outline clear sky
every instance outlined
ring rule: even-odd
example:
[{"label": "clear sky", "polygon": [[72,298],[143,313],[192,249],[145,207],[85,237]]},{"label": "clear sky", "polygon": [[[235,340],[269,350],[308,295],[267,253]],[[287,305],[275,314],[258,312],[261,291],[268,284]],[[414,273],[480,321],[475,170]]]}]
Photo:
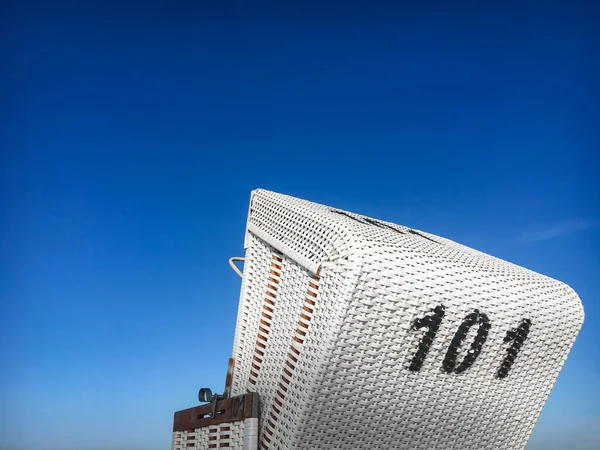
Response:
[{"label": "clear sky", "polygon": [[504,2],[495,8],[484,2],[399,6],[399,2],[268,2],[222,1],[154,2],[14,1],[0,5],[0,184],[0,450],[166,450],[170,445],[173,411],[195,405],[197,389],[205,385],[221,392],[232,345],[240,283],[227,264],[227,257],[243,254],[243,237],[250,190],[261,187],[435,233],[566,282],[581,295],[587,320],[538,424],[528,450],[588,450],[600,448],[600,255],[599,124],[600,82],[598,8],[591,2]]}]

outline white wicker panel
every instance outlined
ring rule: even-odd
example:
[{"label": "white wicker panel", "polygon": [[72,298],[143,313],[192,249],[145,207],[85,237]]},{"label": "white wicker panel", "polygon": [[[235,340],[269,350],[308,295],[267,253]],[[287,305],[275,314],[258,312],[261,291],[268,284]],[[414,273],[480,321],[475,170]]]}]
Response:
[{"label": "white wicker panel", "polygon": [[[268,331],[269,339],[253,389],[261,395],[261,449],[300,449],[523,449],[583,321],[583,310],[576,294],[562,283],[437,236],[269,192],[254,191],[250,213],[247,256],[234,348],[236,389],[247,386],[270,263],[275,248],[284,253],[276,305]],[[424,359],[414,356],[429,342]],[[507,368],[509,349],[513,349],[512,367]],[[483,343],[473,353],[472,342]],[[464,340],[455,342],[460,329]],[[461,362],[473,359],[469,368]]]},{"label": "white wicker panel", "polygon": [[[532,286],[503,276],[467,276],[462,282],[436,280],[436,258],[373,250],[372,263],[367,259],[328,370],[315,388],[315,395],[320,401],[311,404],[305,434],[310,433],[311,439],[304,439],[296,448],[329,448],[333,449],[372,448],[451,449],[516,449],[524,447],[580,325],[578,318],[581,312],[577,299],[568,288],[557,289],[545,280]],[[483,350],[473,365],[466,372],[448,374],[442,371],[442,361],[460,321],[478,307],[490,317],[491,328]],[[408,370],[408,364],[417,348],[423,333],[410,329],[414,319],[422,317],[440,303],[446,307],[445,315],[422,369],[415,373]],[[534,325],[507,378],[498,380],[495,375],[506,353],[503,339],[507,331],[519,324],[524,314]],[[472,331],[464,342],[472,342],[474,335]],[[510,300],[520,299],[518,309]],[[463,348],[458,361],[466,354]],[[566,316],[578,319],[567,321]]]},{"label": "white wicker panel", "polygon": [[[314,306],[303,343],[293,343],[294,347],[299,350],[299,354],[293,353],[296,359],[286,397],[277,422],[278,437],[266,445],[263,438],[263,448],[276,449],[302,448],[304,436],[312,434],[311,419],[314,413],[313,405],[322,401],[314,396],[323,381],[323,376],[330,371],[330,355],[337,345],[337,337],[344,322],[344,309],[339,306],[351,300],[353,283],[344,284],[344,277],[351,277],[355,273],[354,279],[358,280],[358,267],[351,262],[342,259],[343,267],[325,263],[321,271],[322,275],[318,277],[318,288]],[[263,390],[269,390],[268,386],[264,386]],[[326,419],[326,423],[330,424],[331,420]],[[324,301],[324,299],[333,299],[333,301]]]},{"label": "white wicker panel", "polygon": [[192,449],[201,450],[206,450],[214,448],[229,448],[233,450],[256,450],[257,446],[256,439],[251,437],[256,436],[256,423],[257,419],[245,419],[247,420],[216,425],[212,425],[208,427],[173,433],[173,439],[172,450],[188,450]]},{"label": "white wicker panel", "polygon": [[250,375],[251,364],[256,351],[256,345],[260,319],[264,306],[271,263],[275,250],[257,238],[248,234],[246,256],[244,267],[244,275],[238,310],[238,315],[234,343],[233,356],[235,360],[235,369],[232,384],[231,396],[242,395],[247,392],[247,386]]},{"label": "white wicker panel", "polygon": [[[310,275],[307,270],[302,268],[289,259],[284,257],[282,263],[282,276],[278,288],[277,298],[272,325],[269,329],[267,346],[256,384],[247,384],[248,388],[259,393],[261,414],[263,420],[261,424],[261,435],[263,435],[269,419],[272,414],[279,415],[273,408],[275,400],[278,396],[279,387],[283,381],[282,376],[286,361],[291,351],[290,347],[294,344],[294,334],[288,331],[296,328],[302,312],[303,304],[296,301],[296,298],[306,296],[308,291],[308,284],[310,280]],[[283,429],[279,439],[285,439],[287,431]],[[278,389],[273,389],[275,385]]]}]

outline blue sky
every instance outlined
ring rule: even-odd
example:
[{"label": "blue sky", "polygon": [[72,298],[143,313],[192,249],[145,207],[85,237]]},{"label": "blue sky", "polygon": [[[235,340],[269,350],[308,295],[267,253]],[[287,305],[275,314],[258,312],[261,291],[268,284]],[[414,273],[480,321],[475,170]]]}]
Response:
[{"label": "blue sky", "polygon": [[0,252],[0,449],[37,450],[156,450],[169,448],[172,412],[195,404],[196,389],[205,385],[221,391],[231,350],[240,283],[227,264],[227,257],[243,254],[243,236],[250,190],[261,187],[432,232],[562,280],[580,293],[587,320],[536,428],[528,450],[556,449],[587,450],[600,447],[600,306],[599,114],[598,7],[576,2],[506,2],[494,7],[479,2],[404,6],[371,2],[232,2],[84,2],[3,2],[0,29],[1,199]]}]

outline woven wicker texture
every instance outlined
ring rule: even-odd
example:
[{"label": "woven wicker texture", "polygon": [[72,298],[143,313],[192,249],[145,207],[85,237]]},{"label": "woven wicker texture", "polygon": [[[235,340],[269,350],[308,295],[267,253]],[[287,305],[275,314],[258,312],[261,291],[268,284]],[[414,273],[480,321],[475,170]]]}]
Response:
[{"label": "woven wicker texture", "polygon": [[241,421],[212,425],[208,427],[185,431],[177,431],[173,433],[172,450],[188,450],[191,448],[202,450],[217,448],[229,448],[233,450],[256,450],[258,439],[258,419],[251,418]]},{"label": "woven wicker texture", "polygon": [[227,423],[186,431],[177,431],[173,433],[173,441],[172,450],[187,450],[192,447],[198,449],[219,448],[220,445],[231,448],[243,449],[243,435],[244,421],[239,422]]},{"label": "woven wicker texture", "polygon": [[434,235],[266,191],[253,191],[246,240],[246,257],[233,354],[236,364],[231,395],[240,395],[249,390],[260,393],[261,403],[259,449],[511,449],[523,449],[583,322],[582,304],[568,285]]}]

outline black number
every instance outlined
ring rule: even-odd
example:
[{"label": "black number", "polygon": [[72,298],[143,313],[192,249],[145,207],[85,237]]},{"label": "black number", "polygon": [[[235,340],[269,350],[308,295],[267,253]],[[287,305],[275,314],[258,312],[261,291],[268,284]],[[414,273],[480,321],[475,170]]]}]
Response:
[{"label": "black number", "polygon": [[[448,373],[462,373],[471,367],[479,356],[488,337],[491,326],[488,316],[476,309],[473,313],[466,316],[456,332],[450,344],[442,365],[444,371]],[[422,318],[415,319],[412,325],[412,330],[427,328],[410,363],[409,370],[416,372],[420,371],[437,333],[445,314],[445,305],[439,305]],[[504,343],[511,342],[511,346],[507,349],[507,353],[496,375],[499,379],[506,378],[513,364],[529,333],[531,326],[531,320],[523,319],[519,326],[508,331],[504,339]],[[461,362],[457,364],[459,351],[470,330],[476,325],[478,326],[476,335],[466,355]]]},{"label": "black number", "polygon": [[531,321],[528,319],[524,319],[516,329],[514,328],[508,331],[506,336],[504,339],[504,343],[512,342],[511,346],[507,349],[507,354],[500,367],[497,373],[497,378],[506,378],[519,352],[529,333],[531,325]]},{"label": "black number", "polygon": [[445,313],[445,308],[442,304],[431,311],[431,314],[425,316],[425,317],[417,319],[413,322],[412,329],[417,330],[423,328],[428,328],[422,338],[417,351],[412,359],[409,370],[416,372],[420,370],[429,351],[441,323]]},{"label": "black number", "polygon": [[[459,373],[463,372],[471,367],[481,352],[483,346],[487,339],[489,331],[491,327],[487,315],[476,310],[474,312],[466,316],[453,338],[443,363],[443,369],[448,373],[454,372]],[[475,324],[479,325],[476,336],[467,354],[461,362],[457,367],[457,358],[459,349],[469,331]]]}]

